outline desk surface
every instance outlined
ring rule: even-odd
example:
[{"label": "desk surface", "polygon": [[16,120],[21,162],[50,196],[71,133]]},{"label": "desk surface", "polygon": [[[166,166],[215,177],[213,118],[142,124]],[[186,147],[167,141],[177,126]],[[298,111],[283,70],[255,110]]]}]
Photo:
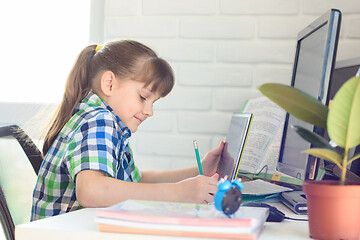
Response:
[{"label": "desk surface", "polygon": [[[98,231],[96,223],[94,221],[96,209],[88,208],[57,216],[24,224],[16,226],[15,237],[18,240],[33,239],[84,239],[88,240],[109,239],[119,240],[120,239],[131,239],[135,240],[140,239],[174,239],[179,240],[184,239],[188,240],[192,239],[197,240],[200,238],[187,238],[149,235],[110,233],[102,232]],[[274,223],[266,222],[264,229],[258,239],[260,240],[271,239],[277,240],[286,239],[298,240],[309,239],[308,221],[299,221],[285,220],[280,223]],[[289,217],[300,218],[305,218],[308,216],[297,215],[293,213],[283,205],[279,203],[272,203],[271,205],[275,206]]]}]

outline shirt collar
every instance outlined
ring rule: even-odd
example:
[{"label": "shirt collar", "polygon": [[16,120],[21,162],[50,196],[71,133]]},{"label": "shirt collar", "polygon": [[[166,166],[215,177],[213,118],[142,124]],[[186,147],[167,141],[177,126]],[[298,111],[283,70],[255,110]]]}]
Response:
[{"label": "shirt collar", "polygon": [[[94,107],[99,107],[105,109],[106,109],[115,117],[117,122],[119,125],[122,132],[122,135],[128,138],[131,136],[131,132],[129,128],[124,124],[118,116],[108,104],[100,97],[95,93],[92,91],[90,91],[88,95],[80,102],[86,104],[87,106]],[[78,110],[82,109],[81,103],[80,105]]]}]

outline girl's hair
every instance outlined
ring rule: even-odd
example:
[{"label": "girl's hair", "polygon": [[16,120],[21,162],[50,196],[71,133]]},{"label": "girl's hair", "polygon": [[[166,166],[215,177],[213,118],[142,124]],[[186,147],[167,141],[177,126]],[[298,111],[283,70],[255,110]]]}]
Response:
[{"label": "girl's hair", "polygon": [[171,66],[164,60],[158,57],[155,52],[146,46],[138,42],[130,40],[108,42],[99,51],[95,51],[97,45],[90,45],[82,50],[73,66],[67,79],[63,99],[54,115],[53,119],[50,123],[50,127],[45,137],[43,148],[43,155],[45,156],[56,137],[64,126],[70,119],[76,107],[85,96],[89,93],[91,89],[96,88],[96,84],[100,80],[102,72],[111,71],[120,79],[126,77],[136,81],[140,81],[145,82],[145,88],[151,84],[151,91],[160,93],[161,98],[165,96],[171,91],[174,84],[174,78]]}]

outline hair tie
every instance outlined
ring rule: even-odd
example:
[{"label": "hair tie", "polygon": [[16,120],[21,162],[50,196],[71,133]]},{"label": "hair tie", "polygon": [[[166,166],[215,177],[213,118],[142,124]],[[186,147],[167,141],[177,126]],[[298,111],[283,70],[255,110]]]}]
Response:
[{"label": "hair tie", "polygon": [[104,46],[100,45],[97,45],[95,49],[95,53],[96,53]]}]

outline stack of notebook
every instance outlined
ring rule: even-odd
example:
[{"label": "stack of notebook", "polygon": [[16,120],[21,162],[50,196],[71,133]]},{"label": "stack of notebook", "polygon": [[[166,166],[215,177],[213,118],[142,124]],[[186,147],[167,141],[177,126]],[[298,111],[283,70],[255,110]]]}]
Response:
[{"label": "stack of notebook", "polygon": [[261,232],[265,221],[268,215],[268,208],[262,208],[240,207],[238,211],[229,218],[215,209],[214,205],[196,204],[190,204],[166,202],[131,200],[126,201],[110,207],[97,209],[96,220],[100,231],[140,234],[162,235],[175,236],[209,238],[236,239],[256,239]]}]

